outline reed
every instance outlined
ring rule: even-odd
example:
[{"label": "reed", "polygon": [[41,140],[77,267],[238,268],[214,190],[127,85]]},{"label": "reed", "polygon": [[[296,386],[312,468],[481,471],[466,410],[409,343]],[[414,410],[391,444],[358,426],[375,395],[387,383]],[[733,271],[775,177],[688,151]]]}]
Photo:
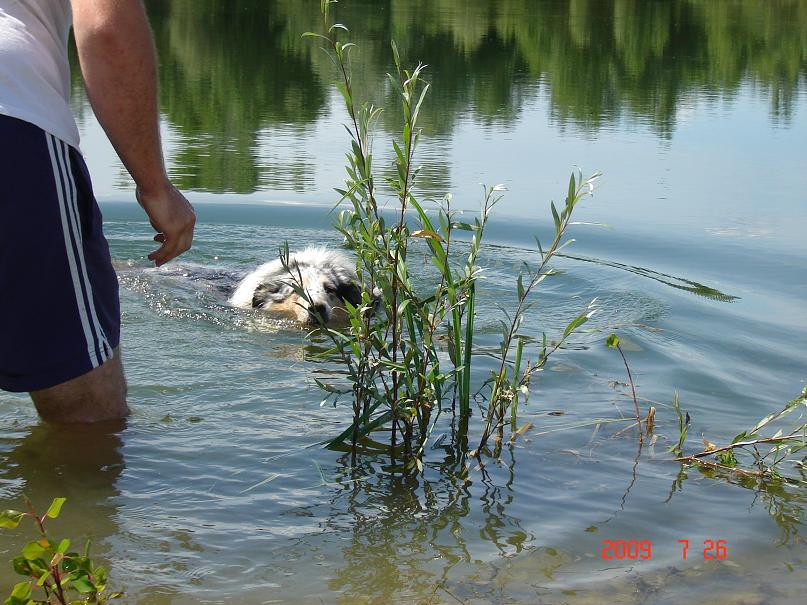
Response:
[{"label": "reed", "polygon": [[[321,0],[324,32],[303,34],[319,40],[340,75],[336,86],[342,96],[349,118],[346,128],[350,137],[344,187],[338,188],[340,210],[335,226],[356,256],[358,277],[366,287],[360,305],[346,303],[349,319],[345,327],[320,326],[318,331],[331,342],[324,356],[337,359],[347,372],[345,384],[316,382],[325,392],[325,401],[350,397],[353,412],[351,425],[328,443],[331,448],[349,450],[354,459],[359,452],[389,453],[393,468],[421,470],[427,445],[438,421],[446,414],[451,417],[453,445],[461,455],[477,455],[494,433],[502,434],[507,416],[516,432],[519,395],[526,398],[532,378],[573,333],[593,315],[595,300],[567,325],[561,337],[550,344],[546,336],[535,360],[526,359],[526,337],[519,332],[533,293],[545,279],[555,274],[549,261],[572,241],[565,236],[578,203],[592,193],[597,174],[585,180],[580,172],[572,174],[562,210],[550,205],[556,227],[550,245],[544,249],[539,240],[535,266],[525,268],[515,281],[516,309],[503,323],[498,369],[473,392],[474,335],[479,282],[484,271],[478,263],[490,214],[502,198],[503,186],[484,187],[480,212],[468,222],[453,207],[450,193],[438,201],[420,199],[417,186],[421,169],[414,163],[421,132],[418,119],[430,86],[423,80],[424,64],[404,69],[396,44],[391,46],[395,69],[388,77],[389,85],[398,95],[401,130],[392,143],[394,162],[391,173],[379,177],[374,165],[372,132],[382,109],[356,100],[350,65],[354,43],[341,40],[350,32],[344,24],[330,22],[331,0]],[[482,403],[481,431],[477,448],[468,449],[472,400]],[[437,273],[432,285],[424,287],[415,284],[424,253]],[[307,297],[299,279],[293,281],[299,296]],[[288,249],[280,257],[288,262]],[[461,233],[466,241],[458,245]]]}]

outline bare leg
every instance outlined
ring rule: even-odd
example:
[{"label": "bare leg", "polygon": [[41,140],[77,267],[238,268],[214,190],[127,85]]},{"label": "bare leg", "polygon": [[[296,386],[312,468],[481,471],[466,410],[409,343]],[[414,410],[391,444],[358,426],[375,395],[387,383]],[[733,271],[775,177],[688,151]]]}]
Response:
[{"label": "bare leg", "polygon": [[41,418],[46,421],[56,423],[90,423],[123,418],[130,412],[126,401],[126,385],[120,353],[120,346],[114,350],[114,356],[102,365],[83,375],[53,387],[31,392],[30,395]]}]

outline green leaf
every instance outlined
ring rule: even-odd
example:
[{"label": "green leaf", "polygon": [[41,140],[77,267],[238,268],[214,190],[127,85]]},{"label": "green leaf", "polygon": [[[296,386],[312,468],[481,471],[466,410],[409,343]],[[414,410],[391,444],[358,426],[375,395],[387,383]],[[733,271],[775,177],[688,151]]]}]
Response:
[{"label": "green leaf", "polygon": [[31,561],[44,556],[47,551],[37,542],[29,542],[22,550],[22,554],[26,560]]},{"label": "green leaf", "polygon": [[412,120],[416,124],[419,113],[422,104],[430,87],[430,84],[427,84],[422,90],[418,102],[417,102],[414,110]]},{"label": "green leaf", "polygon": [[[386,411],[372,421],[364,425],[359,429],[359,433],[363,435],[367,434],[390,419],[391,415],[391,411]],[[342,443],[347,439],[352,436],[354,428],[352,425],[335,438],[327,443],[326,447],[332,448]],[[370,405],[368,412],[368,417],[384,402],[379,400],[378,400]]]},{"label": "green leaf", "polygon": [[403,315],[408,307],[413,303],[412,299],[408,298],[406,298],[399,304],[398,309],[398,313],[399,315]]},{"label": "green leaf", "polygon": [[63,539],[59,544],[56,550],[57,554],[58,553],[64,554],[66,552],[70,545],[70,540],[68,539]]},{"label": "green leaf", "polygon": [[[345,102],[348,106],[352,106],[352,99],[349,93],[343,83],[337,82],[336,87],[342,96]],[[357,157],[361,157],[361,153],[356,151],[358,147],[355,141],[352,141],[353,150]]]},{"label": "green leaf", "polygon": [[22,556],[17,556],[12,561],[12,565],[14,570],[17,574],[22,575],[27,577],[32,575],[32,569],[29,561]]},{"label": "green leaf", "polygon": [[403,372],[406,372],[407,367],[401,363],[394,362],[391,360],[385,359],[381,359],[380,364],[386,368]]},{"label": "green leaf", "polygon": [[50,569],[49,563],[42,558],[38,558],[29,562],[32,572],[31,576],[38,577],[42,574],[49,573]]},{"label": "green leaf", "polygon": [[49,571],[45,571],[47,572],[42,573],[37,580],[36,584],[40,587],[44,585],[47,580],[51,577],[51,572]]},{"label": "green leaf", "polygon": [[574,172],[571,173],[567,197],[567,205],[573,205],[575,198],[576,185],[575,176]]},{"label": "green leaf", "polygon": [[47,517],[54,519],[58,517],[60,513],[61,509],[63,505],[67,498],[60,497],[62,498],[55,498],[52,502],[46,514]]},{"label": "green leaf", "polygon": [[104,567],[100,566],[94,569],[93,573],[93,577],[95,580],[96,585],[103,584],[107,584],[108,575],[107,571]]},{"label": "green leaf", "polygon": [[76,552],[65,553],[65,557],[62,561],[62,570],[68,573],[72,572],[78,569],[77,559],[80,555]]},{"label": "green leaf", "polygon": [[561,220],[554,203],[555,202],[551,202],[551,209],[556,230],[556,232],[559,232],[561,227]]},{"label": "green leaf", "polygon": [[85,556],[78,556],[74,558],[76,565],[78,570],[84,572],[88,575],[92,572],[92,565],[91,560],[88,555],[90,543],[88,539],[87,545],[85,547]]},{"label": "green leaf", "polygon": [[576,329],[586,322],[590,317],[589,313],[584,313],[579,316],[570,322],[565,329],[563,335],[564,338],[568,336]]},{"label": "green leaf", "polygon": [[413,231],[410,235],[410,237],[422,238],[431,239],[442,242],[443,238],[437,233],[433,231],[424,229]]},{"label": "green leaf", "polygon": [[733,440],[731,442],[732,445],[746,438],[747,434],[745,431],[744,431],[739,434],[735,436]]},{"label": "green leaf", "polygon": [[310,32],[305,32],[300,36],[304,38],[307,37],[314,37],[329,41],[329,40],[330,39],[325,36],[324,35],[308,31]]},{"label": "green leaf", "polygon": [[734,454],[731,450],[727,450],[719,453],[716,457],[720,463],[726,466],[733,467],[737,466],[738,462]]},{"label": "green leaf", "polygon": [[340,389],[329,384],[322,382],[315,378],[315,383],[323,390],[330,393],[339,394],[346,394],[352,391],[349,389]]},{"label": "green leaf", "polygon": [[569,239],[562,243],[555,249],[554,254],[558,254],[561,250],[575,242],[576,240],[572,238]]},{"label": "green leaf", "polygon": [[11,598],[19,599],[23,601],[30,599],[31,593],[31,587],[30,582],[21,582],[16,584],[12,590],[11,594]]},{"label": "green leaf", "polygon": [[13,510],[6,510],[4,511],[0,511],[0,528],[16,528],[19,524],[24,516],[24,513]]},{"label": "green leaf", "polygon": [[405,162],[405,157],[403,152],[400,147],[401,146],[397,143],[398,142],[394,140],[392,141],[393,147],[394,149],[399,162],[402,164],[406,163]]},{"label": "green leaf", "polygon": [[618,347],[620,343],[619,339],[616,335],[612,333],[607,337],[606,342],[606,346],[609,348],[614,348]]},{"label": "green leaf", "polygon": [[539,238],[535,235],[534,238],[538,247],[542,259],[545,255],[542,245]]},{"label": "green leaf", "polygon": [[750,432],[752,434],[757,433],[759,430],[761,428],[768,423],[774,418],[775,414],[770,414],[761,420]]},{"label": "green leaf", "polygon": [[82,576],[72,581],[72,587],[77,591],[82,594],[87,594],[97,592],[96,586],[86,577]]}]

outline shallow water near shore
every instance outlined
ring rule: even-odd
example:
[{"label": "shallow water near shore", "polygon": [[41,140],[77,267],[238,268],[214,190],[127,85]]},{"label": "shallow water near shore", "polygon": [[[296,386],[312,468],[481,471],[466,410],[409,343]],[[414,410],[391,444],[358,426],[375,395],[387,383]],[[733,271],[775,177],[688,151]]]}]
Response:
[{"label": "shallow water near shore", "polygon": [[[42,509],[57,495],[69,498],[52,531],[80,545],[88,538],[131,603],[450,604],[614,603],[803,603],[807,554],[803,537],[807,492],[773,485],[761,490],[734,477],[715,478],[673,463],[667,450],[678,433],[671,401],[676,390],[692,419],[689,448],[726,441],[794,398],[807,381],[807,242],[807,153],[807,2],[577,2],[341,2],[336,15],[356,32],[358,80],[386,101],[387,39],[395,36],[406,57],[426,61],[434,88],[423,134],[424,196],[453,192],[456,205],[472,214],[481,202],[479,182],[504,182],[509,190],[492,219],[480,296],[477,383],[484,379],[498,341],[499,310],[515,301],[515,274],[535,253],[533,236],[550,233],[549,199],[561,200],[572,166],[605,172],[594,198],[581,207],[578,218],[608,227],[575,226],[570,256],[556,262],[563,273],[545,284],[524,330],[554,335],[595,296],[601,306],[589,332],[578,334],[537,379],[518,421],[534,426],[463,480],[455,453],[435,437],[422,477],[390,474],[383,458],[365,457],[353,468],[348,456],[317,445],[345,429],[350,406],[323,406],[315,380],[334,376],[338,368],[315,357],[319,345],[294,326],[230,307],[215,283],[190,278],[202,267],[236,276],[276,256],[279,246],[341,245],[329,212],[342,177],[345,120],[326,60],[298,33],[317,29],[318,2],[193,2],[148,3],[162,64],[163,128],[170,172],[197,205],[199,224],[193,250],[164,270],[147,266],[152,233],[77,84],[74,101],[121,288],[124,355],[133,414],[124,427],[60,430],[41,424],[25,397],[0,392],[0,508],[20,508],[25,493]],[[626,421],[633,409],[621,359],[603,343],[612,330],[622,337],[643,407],[657,405],[657,443],[640,445]],[[27,540],[21,531],[0,532],[0,588],[6,592],[15,580],[7,562]],[[604,560],[604,540],[653,542],[650,558]],[[376,137],[379,167],[395,124],[391,117]],[[726,540],[727,558],[707,561],[708,541]]]}]

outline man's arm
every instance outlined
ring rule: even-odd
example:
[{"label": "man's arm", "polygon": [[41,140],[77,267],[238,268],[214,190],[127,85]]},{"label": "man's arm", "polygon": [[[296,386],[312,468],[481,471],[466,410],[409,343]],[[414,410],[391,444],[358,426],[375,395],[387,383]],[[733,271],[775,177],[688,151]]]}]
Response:
[{"label": "man's arm", "polygon": [[158,234],[153,238],[162,245],[147,257],[159,266],[189,249],[192,241],[195,216],[192,206],[168,180],[163,159],[158,122],[157,77],[156,57],[151,32],[141,0],[72,0],[74,32],[83,76],[91,105],[100,123],[137,186],[137,198]]}]

